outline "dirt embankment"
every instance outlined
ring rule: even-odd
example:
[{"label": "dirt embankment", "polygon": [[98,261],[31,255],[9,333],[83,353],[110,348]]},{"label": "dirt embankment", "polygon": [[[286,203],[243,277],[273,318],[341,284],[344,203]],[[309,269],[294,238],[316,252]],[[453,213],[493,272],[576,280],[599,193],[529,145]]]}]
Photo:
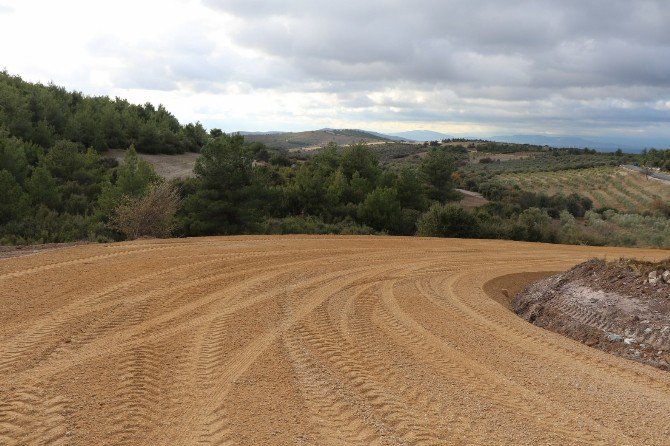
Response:
[{"label": "dirt embankment", "polygon": [[526,320],[538,326],[563,334],[591,346],[619,356],[670,371],[670,284],[662,279],[661,274],[667,270],[662,264],[630,261],[619,261],[610,263],[600,260],[592,260],[581,264],[564,273],[554,275],[531,285],[515,297],[512,303],[513,310]]}]

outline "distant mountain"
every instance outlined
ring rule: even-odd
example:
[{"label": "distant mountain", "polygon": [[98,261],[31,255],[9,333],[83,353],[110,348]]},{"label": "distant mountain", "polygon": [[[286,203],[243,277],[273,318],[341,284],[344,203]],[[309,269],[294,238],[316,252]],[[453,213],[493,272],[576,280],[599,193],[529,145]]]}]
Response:
[{"label": "distant mountain", "polygon": [[245,140],[249,142],[261,142],[271,147],[287,149],[311,149],[325,146],[331,142],[341,145],[347,145],[362,142],[370,143],[391,141],[392,138],[381,134],[355,129],[337,129],[326,128],[318,130],[299,132],[270,132],[266,133],[256,132],[239,132],[245,136]]},{"label": "distant mountain", "polygon": [[275,135],[284,133],[286,132],[278,131],[238,131],[232,133],[238,133],[243,136],[256,135]]},{"label": "distant mountain", "polygon": [[502,136],[492,136],[485,139],[493,141],[526,144],[546,145],[552,147],[569,147],[582,148],[586,147],[603,151],[613,151],[620,148],[625,151],[636,152],[649,147],[664,148],[670,147],[670,141],[664,141],[660,139],[646,139],[627,137],[614,137],[610,138],[596,137],[563,136],[529,135],[506,135]]},{"label": "distant mountain", "polygon": [[408,139],[403,137],[386,134],[370,131],[365,130],[364,132],[369,133],[369,134],[380,138],[380,139],[384,139],[394,141],[403,141]]},{"label": "distant mountain", "polygon": [[410,131],[391,133],[387,135],[390,136],[400,138],[404,140],[415,141],[433,141],[437,140],[440,141],[443,139],[450,139],[452,136],[438,132],[427,130],[414,130]]}]

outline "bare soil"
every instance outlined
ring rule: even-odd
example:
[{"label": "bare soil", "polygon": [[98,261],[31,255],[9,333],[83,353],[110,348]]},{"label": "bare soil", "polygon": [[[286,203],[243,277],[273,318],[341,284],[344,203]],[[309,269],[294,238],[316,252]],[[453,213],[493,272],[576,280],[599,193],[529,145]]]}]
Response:
[{"label": "bare soil", "polygon": [[503,287],[510,293],[544,273],[562,271],[595,256],[633,256],[653,261],[667,256],[667,252],[491,241],[412,238],[309,236],[254,236],[140,241],[129,243],[78,246],[0,261],[0,445],[56,444],[77,445],[162,445],[219,444],[264,445],[634,444],[665,445],[670,434],[670,373],[610,355],[522,320],[488,295]]},{"label": "bare soil", "polygon": [[58,249],[70,247],[85,244],[88,242],[73,242],[71,243],[52,243],[44,244],[22,245],[0,245],[0,259],[6,258],[23,256],[42,252],[46,250]]},{"label": "bare soil", "polygon": [[483,197],[480,193],[461,189],[456,189],[456,191],[462,194],[462,198],[459,202],[460,205],[466,208],[475,208],[483,206],[487,204],[488,200]]},{"label": "bare soil", "polygon": [[670,370],[670,285],[663,282],[653,285],[645,281],[650,270],[655,268],[654,263],[622,261],[608,263],[601,260],[592,260],[577,266],[566,272],[555,275],[533,284],[517,295],[513,302],[514,311],[533,324],[562,334],[604,351],[665,370]]},{"label": "bare soil", "polygon": [[[193,170],[197,159],[199,155],[198,153],[186,152],[188,153],[174,155],[164,154],[152,154],[138,153],[139,157],[147,161],[152,164],[157,174],[166,179],[188,178],[194,176]],[[104,155],[113,158],[120,162],[122,161],[125,155],[125,150],[117,149],[106,151]]]}]

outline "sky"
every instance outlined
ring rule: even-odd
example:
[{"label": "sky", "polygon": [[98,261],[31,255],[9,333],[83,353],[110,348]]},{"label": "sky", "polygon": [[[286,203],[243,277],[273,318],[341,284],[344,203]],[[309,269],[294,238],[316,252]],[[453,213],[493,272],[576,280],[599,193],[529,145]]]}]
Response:
[{"label": "sky", "polygon": [[326,127],[367,129],[383,132],[423,129],[470,136],[528,134],[670,139],[670,1],[624,0],[370,0],[362,1],[280,0],[116,0],[112,2],[73,0],[0,0],[0,67],[29,81],[50,82],[88,94],[118,96],[137,103],[162,103],[183,123],[196,121],[228,131],[308,130]]}]

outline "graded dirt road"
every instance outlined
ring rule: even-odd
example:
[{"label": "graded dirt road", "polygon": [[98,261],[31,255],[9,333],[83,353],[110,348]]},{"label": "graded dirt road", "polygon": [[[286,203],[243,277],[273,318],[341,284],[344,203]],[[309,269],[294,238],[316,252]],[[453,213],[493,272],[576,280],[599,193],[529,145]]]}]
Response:
[{"label": "graded dirt road", "polygon": [[97,445],[107,444],[150,445],[213,444],[267,445],[624,444],[668,444],[670,437],[670,373],[615,357],[526,323],[496,301],[503,286],[512,291],[524,281],[520,273],[563,270],[594,256],[660,259],[669,252],[560,246],[494,241],[376,237],[318,237],[297,236],[183,239],[81,246],[0,261],[0,445],[54,444]]}]

